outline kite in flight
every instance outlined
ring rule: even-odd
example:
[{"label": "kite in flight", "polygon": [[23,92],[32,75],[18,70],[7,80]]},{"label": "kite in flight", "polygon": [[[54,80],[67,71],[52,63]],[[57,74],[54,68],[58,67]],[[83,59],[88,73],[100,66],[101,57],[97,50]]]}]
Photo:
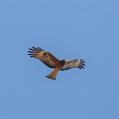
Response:
[{"label": "kite in flight", "polygon": [[53,70],[49,75],[48,75],[45,77],[55,80],[59,71],[70,70],[68,69],[76,68],[83,69],[85,66],[85,61],[81,59],[65,60],[66,59],[61,60],[52,55],[51,53],[42,49],[38,47],[37,48],[35,47],[31,47],[33,48],[29,48],[28,55],[31,55],[29,56],[35,58],[39,60],[49,67],[54,69]]}]

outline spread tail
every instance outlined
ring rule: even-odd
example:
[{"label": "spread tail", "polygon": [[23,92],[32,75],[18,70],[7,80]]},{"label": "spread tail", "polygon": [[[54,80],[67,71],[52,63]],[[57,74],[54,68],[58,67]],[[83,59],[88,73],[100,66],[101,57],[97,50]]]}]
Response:
[{"label": "spread tail", "polygon": [[46,77],[51,79],[56,80],[57,75],[61,69],[61,67],[65,64],[65,60],[61,60],[57,65],[57,67],[47,76]]},{"label": "spread tail", "polygon": [[56,80],[57,75],[60,70],[60,68],[58,68],[54,69],[49,75],[45,76],[50,79]]}]

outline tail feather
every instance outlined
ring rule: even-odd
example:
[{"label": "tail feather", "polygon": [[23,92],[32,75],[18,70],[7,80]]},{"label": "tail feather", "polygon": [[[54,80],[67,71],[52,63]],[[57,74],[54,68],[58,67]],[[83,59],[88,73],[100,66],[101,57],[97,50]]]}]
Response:
[{"label": "tail feather", "polygon": [[60,68],[58,68],[54,69],[49,75],[45,76],[50,79],[56,80],[57,75],[60,70]]}]

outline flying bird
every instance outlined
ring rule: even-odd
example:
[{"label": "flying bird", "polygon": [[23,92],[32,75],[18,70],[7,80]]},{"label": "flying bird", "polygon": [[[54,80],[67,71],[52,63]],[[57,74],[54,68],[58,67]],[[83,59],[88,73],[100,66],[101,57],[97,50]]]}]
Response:
[{"label": "flying bird", "polygon": [[45,65],[51,68],[53,68],[53,70],[50,74],[46,76],[47,78],[55,80],[59,71],[63,71],[68,70],[73,68],[77,68],[82,69],[85,67],[85,61],[81,59],[66,60],[64,59],[61,60],[57,58],[52,54],[49,52],[42,49],[38,47],[37,48],[35,47],[31,47],[33,48],[29,48],[28,54],[29,56],[37,59],[44,63]]}]

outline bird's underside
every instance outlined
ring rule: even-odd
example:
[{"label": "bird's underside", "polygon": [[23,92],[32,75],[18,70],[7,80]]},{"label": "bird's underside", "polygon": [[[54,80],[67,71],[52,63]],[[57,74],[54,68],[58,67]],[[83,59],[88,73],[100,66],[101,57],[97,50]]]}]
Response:
[{"label": "bird's underside", "polygon": [[51,54],[51,53],[44,50],[38,47],[38,48],[33,47],[28,49],[30,50],[28,51],[31,58],[32,57],[38,59],[46,65],[51,68],[53,68],[53,71],[47,76],[46,76],[47,78],[55,80],[57,76],[57,75],[59,72],[60,71],[68,70],[73,68],[77,68],[81,69],[84,68],[85,64],[85,61],[81,59],[65,60],[60,60]]}]

